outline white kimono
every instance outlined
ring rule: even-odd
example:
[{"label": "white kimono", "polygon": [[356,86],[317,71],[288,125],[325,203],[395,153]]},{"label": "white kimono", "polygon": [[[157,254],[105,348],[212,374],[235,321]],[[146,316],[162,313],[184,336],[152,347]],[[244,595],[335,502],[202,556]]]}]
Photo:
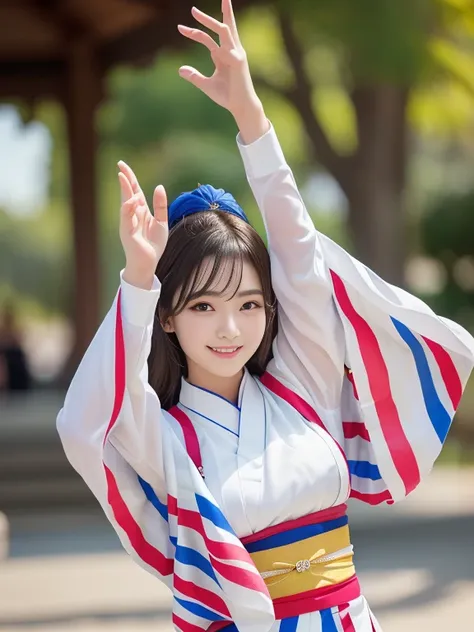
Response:
[{"label": "white kimono", "polygon": [[[265,221],[272,264],[273,285],[278,301],[279,328],[268,372],[313,407],[326,429],[310,422],[246,371],[242,381],[237,406],[214,394],[182,381],[179,406],[191,420],[200,444],[205,481],[188,455],[181,427],[161,406],[147,379],[147,359],[160,284],[157,278],[151,291],[144,291],[121,282],[121,289],[75,375],[58,418],[58,429],[68,458],[96,496],[128,552],[142,566],[168,584],[174,594],[173,621],[177,630],[196,632],[207,629],[212,621],[232,620],[240,632],[333,632],[338,631],[371,632],[379,629],[363,596],[334,608],[276,621],[267,589],[239,539],[270,526],[344,503],[350,495],[370,504],[398,501],[414,489],[436,460],[473,365],[474,339],[457,324],[435,315],[425,304],[401,289],[389,285],[314,228],[272,128],[265,136],[248,146],[239,145],[250,185]],[[352,370],[349,380],[344,366]]]}]

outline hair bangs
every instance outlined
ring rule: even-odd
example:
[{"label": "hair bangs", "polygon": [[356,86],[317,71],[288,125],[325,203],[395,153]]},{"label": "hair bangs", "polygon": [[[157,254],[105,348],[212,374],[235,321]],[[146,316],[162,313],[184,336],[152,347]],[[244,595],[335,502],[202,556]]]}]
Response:
[{"label": "hair bangs", "polygon": [[[217,292],[222,296],[231,291],[232,295],[228,298],[233,298],[237,292],[242,280],[244,261],[249,259],[243,243],[234,236],[229,234],[226,238],[218,243],[216,239],[209,239],[205,241],[199,259],[180,288],[173,310],[174,315],[180,313],[188,303],[210,292]],[[193,261],[197,262],[194,254]]]}]

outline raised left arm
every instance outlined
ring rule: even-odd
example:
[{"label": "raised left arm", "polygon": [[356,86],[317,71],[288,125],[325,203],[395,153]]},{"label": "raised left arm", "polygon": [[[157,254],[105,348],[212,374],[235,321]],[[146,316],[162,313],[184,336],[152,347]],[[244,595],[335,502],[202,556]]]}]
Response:
[{"label": "raised left arm", "polygon": [[[206,45],[216,66],[213,77],[205,77],[191,67],[182,67],[179,73],[217,103],[231,112],[239,127],[239,145],[249,182],[265,222],[272,262],[272,282],[279,304],[279,329],[269,370],[313,404],[331,432],[342,441],[350,464],[353,489],[370,504],[400,499],[415,488],[423,475],[429,471],[440,450],[474,363],[474,338],[460,326],[435,314],[426,304],[403,290],[387,283],[316,229],[307,211],[273,129],[267,120],[253,86],[245,53],[240,43],[230,0],[222,0],[223,23],[194,9],[193,17],[219,36],[219,45],[207,34],[197,29],[178,27],[184,36]],[[351,368],[354,391],[345,374],[345,363]]]},{"label": "raised left arm", "polygon": [[209,50],[215,69],[211,77],[206,77],[192,66],[182,66],[179,70],[179,75],[202,91],[213,101],[230,112],[235,119],[244,143],[249,144],[255,141],[268,131],[270,125],[265,115],[262,104],[255,90],[250,72],[246,53],[241,43],[232,6],[231,0],[222,0],[222,23],[194,7],[191,12],[196,21],[219,37],[219,42],[215,41],[209,34],[199,29],[178,24],[178,31],[189,39],[203,45]]},{"label": "raised left arm", "polygon": [[339,402],[344,371],[345,346],[341,323],[334,306],[331,283],[321,255],[318,235],[299,194],[292,174],[285,160],[277,139],[254,88],[245,51],[241,43],[230,0],[222,0],[222,23],[195,8],[191,12],[199,23],[219,36],[219,43],[202,30],[181,25],[177,28],[185,37],[206,46],[216,67],[212,77],[206,77],[193,67],[185,66],[180,68],[180,75],[204,92],[208,97],[231,113],[239,129],[239,144],[250,184],[263,216],[269,240],[273,271],[273,284],[279,303],[279,334],[276,346],[276,357],[280,349],[290,366],[284,372],[299,376],[313,397],[318,392],[317,399],[329,407],[336,407]]}]

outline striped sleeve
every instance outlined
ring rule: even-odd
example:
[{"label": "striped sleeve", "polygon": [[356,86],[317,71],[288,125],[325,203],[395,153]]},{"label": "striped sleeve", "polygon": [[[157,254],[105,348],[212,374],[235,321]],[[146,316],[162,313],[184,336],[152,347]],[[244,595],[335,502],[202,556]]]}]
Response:
[{"label": "striped sleeve", "polygon": [[470,334],[450,320],[437,316],[426,304],[403,290],[385,282],[329,239],[321,236],[321,243],[331,278],[335,303],[344,329],[347,368],[342,393],[342,419],[346,454],[351,474],[353,496],[371,504],[399,500],[415,489],[422,477],[430,471],[441,450],[473,366],[474,342]]},{"label": "striped sleeve", "polygon": [[372,504],[400,499],[413,490],[422,476],[430,470],[441,449],[473,365],[474,341],[469,333],[451,321],[437,316],[426,304],[408,293],[385,282],[316,229],[303,201],[272,126],[264,136],[247,146],[238,141],[248,180],[265,223],[272,266],[272,282],[278,302],[278,331],[269,368],[315,408],[339,443],[343,442],[352,479],[353,495]]},{"label": "striped sleeve", "polygon": [[151,292],[134,288],[123,281],[114,303],[85,354],[67,392],[64,404],[57,418],[57,427],[67,458],[98,500],[128,553],[146,570],[171,586],[174,548],[169,536],[168,513],[166,503],[166,485],[164,472],[163,443],[167,440],[159,399],[147,382],[147,357],[149,352],[152,324],[159,292],[158,280]]}]

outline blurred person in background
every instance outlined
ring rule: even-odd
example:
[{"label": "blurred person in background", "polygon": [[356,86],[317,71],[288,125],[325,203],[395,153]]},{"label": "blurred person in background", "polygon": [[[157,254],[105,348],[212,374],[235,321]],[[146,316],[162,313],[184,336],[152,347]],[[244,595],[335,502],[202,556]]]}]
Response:
[{"label": "blurred person in background", "polygon": [[13,301],[9,301],[4,304],[2,312],[0,314],[0,391],[11,393],[28,390],[31,388],[32,382],[27,359],[23,346],[15,308]]},{"label": "blurred person in background", "polygon": [[271,124],[256,94],[229,0],[224,0],[222,23],[194,8],[191,13],[200,24],[219,36],[219,43],[203,30],[179,25],[182,35],[207,47],[217,70],[209,79],[187,65],[179,73],[233,115],[239,129],[238,144],[248,179],[265,222],[269,246],[268,252],[232,195],[207,185],[179,196],[168,208],[164,187],[155,188],[152,216],[134,172],[119,162],[122,197],[120,232],[126,263],[116,300],[85,355],[69,389],[56,423],[68,458],[96,496],[128,552],[142,567],[164,581],[173,590],[173,624],[178,631],[236,629],[242,632],[372,632],[381,630],[360,590],[354,565],[345,503],[351,496],[371,505],[401,500],[419,484],[438,456],[474,362],[474,339],[458,325],[437,315],[419,299],[387,283],[314,228]]}]

